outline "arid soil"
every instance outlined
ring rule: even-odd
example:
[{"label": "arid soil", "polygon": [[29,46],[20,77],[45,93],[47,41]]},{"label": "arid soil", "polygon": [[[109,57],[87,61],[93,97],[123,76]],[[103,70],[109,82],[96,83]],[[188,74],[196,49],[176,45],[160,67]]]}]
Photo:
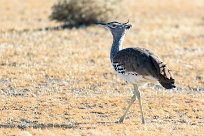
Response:
[{"label": "arid soil", "polygon": [[117,76],[110,63],[109,56],[112,39],[110,32],[99,26],[94,25],[80,28],[58,29],[61,24],[49,20],[48,17],[51,12],[51,7],[55,1],[53,0],[14,0],[10,1],[6,0],[1,0],[0,3],[0,136],[9,135],[15,136],[48,135],[54,136],[65,135],[90,135],[94,136],[127,135],[192,135],[199,136],[204,135],[204,20],[204,0],[177,0],[172,1],[152,0],[124,0],[125,15],[118,19],[117,21],[125,22],[129,19],[133,27],[128,31],[124,43],[124,48],[129,47],[141,47],[149,49],[159,56],[169,66],[176,80],[177,89],[173,90],[165,90],[157,84],[148,84],[141,89],[143,107],[146,121],[145,125],[141,124],[139,106],[137,100],[131,108],[123,124],[115,123],[123,113],[128,104],[132,95],[133,86],[126,83]]}]

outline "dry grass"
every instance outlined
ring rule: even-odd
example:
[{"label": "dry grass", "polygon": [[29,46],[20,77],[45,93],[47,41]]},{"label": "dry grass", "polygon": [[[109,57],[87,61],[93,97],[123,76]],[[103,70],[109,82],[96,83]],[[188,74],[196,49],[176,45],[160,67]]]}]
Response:
[{"label": "dry grass", "polygon": [[127,105],[128,100],[130,99],[132,86],[124,83],[114,72],[109,59],[109,54],[112,38],[109,32],[98,26],[92,26],[81,29],[50,30],[46,32],[47,27],[54,28],[57,24],[49,21],[48,17],[51,12],[51,7],[55,1],[21,0],[9,2],[6,0],[1,0],[0,5],[0,84],[0,135],[93,135],[203,135],[204,131],[204,93],[192,90],[197,88],[203,91],[204,85],[204,63],[203,59],[204,55],[204,4],[202,0],[196,0],[192,2],[189,0],[167,1],[154,0],[150,2],[147,0],[140,0],[136,2],[132,0],[126,0],[124,5],[128,6],[126,16],[118,20],[125,22],[129,17],[133,27],[128,33],[123,47],[136,46],[148,48],[160,56],[170,67],[176,79],[177,84],[181,91],[167,91],[150,87],[145,88],[142,92],[143,96],[143,104],[145,116],[147,123],[141,126],[140,120],[140,116],[137,102],[131,109],[123,125],[114,123],[120,116]]},{"label": "dry grass", "polygon": [[51,20],[55,20],[61,22],[63,22],[69,25],[87,25],[94,24],[98,22],[111,21],[109,20],[115,18],[119,15],[120,11],[118,7],[118,6],[122,6],[120,4],[120,0],[102,0],[104,1],[98,0],[58,0],[58,2],[53,5],[52,10],[50,17]]}]

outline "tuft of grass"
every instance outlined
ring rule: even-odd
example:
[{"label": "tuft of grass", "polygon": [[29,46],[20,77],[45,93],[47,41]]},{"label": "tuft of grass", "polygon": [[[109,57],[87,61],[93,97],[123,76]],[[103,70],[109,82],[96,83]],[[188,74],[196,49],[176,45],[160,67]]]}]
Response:
[{"label": "tuft of grass", "polygon": [[117,0],[58,0],[52,7],[52,12],[50,16],[48,17],[52,20],[54,20],[60,22],[64,22],[65,24],[74,25],[88,25],[93,24],[98,22],[109,21],[113,19],[117,18],[120,12],[119,8],[120,0],[119,1]]}]

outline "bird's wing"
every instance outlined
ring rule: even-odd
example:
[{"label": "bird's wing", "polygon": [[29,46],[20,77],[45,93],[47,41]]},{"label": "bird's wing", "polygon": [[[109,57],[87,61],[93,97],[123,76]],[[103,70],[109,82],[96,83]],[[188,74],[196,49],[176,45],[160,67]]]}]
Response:
[{"label": "bird's wing", "polygon": [[[147,49],[139,48],[127,48],[118,52],[114,57],[112,61],[114,62],[112,63],[116,63],[120,64],[120,66],[124,68],[125,72],[131,72],[136,73],[143,76],[151,76],[155,78],[164,86],[165,86],[164,83],[171,84],[173,85],[174,84],[174,80],[172,75],[170,71],[166,65],[161,61],[161,59],[148,50]],[[168,90],[168,87],[167,88]]]},{"label": "bird's wing", "polygon": [[[151,73],[155,73],[151,71],[156,69],[155,68],[151,66],[153,66],[149,56],[150,56],[150,52],[147,50],[140,48],[127,48],[118,52],[114,57],[112,61],[113,61],[113,65],[114,63],[118,64],[117,63],[124,68],[126,72],[134,72],[144,76],[147,75],[151,75]],[[153,68],[155,69],[151,69],[152,68]]]}]

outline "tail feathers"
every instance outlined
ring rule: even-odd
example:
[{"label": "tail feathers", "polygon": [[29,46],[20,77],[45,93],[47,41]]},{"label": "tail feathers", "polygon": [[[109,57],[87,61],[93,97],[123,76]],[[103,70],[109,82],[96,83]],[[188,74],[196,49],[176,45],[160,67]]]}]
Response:
[{"label": "tail feathers", "polygon": [[175,86],[174,82],[169,82],[159,81],[160,84],[166,89],[171,89],[176,88],[176,84]]},{"label": "tail feathers", "polygon": [[162,86],[167,89],[172,89],[176,87],[175,85],[175,81],[170,70],[167,66],[167,65],[162,62],[158,57],[154,55],[150,55],[150,58],[155,69],[154,73],[156,73],[156,76],[155,76],[159,81]]}]

